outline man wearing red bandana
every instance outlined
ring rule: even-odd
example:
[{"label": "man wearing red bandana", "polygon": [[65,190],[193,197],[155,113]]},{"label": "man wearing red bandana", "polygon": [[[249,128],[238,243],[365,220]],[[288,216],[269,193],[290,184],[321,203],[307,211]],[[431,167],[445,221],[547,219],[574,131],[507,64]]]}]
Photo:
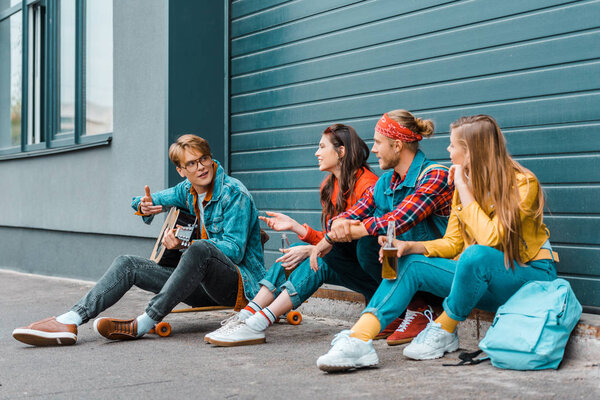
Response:
[{"label": "man wearing red bandana", "polygon": [[[381,281],[381,265],[378,260],[379,247],[377,237],[386,233],[389,220],[395,222],[396,237],[402,241],[431,240],[442,237],[446,229],[453,191],[453,187],[447,183],[448,169],[429,160],[419,148],[419,140],[433,134],[433,122],[415,117],[407,110],[395,110],[384,114],[375,125],[372,152],[377,156],[381,170],[387,170],[354,206],[328,221],[328,235],[316,246],[310,261],[316,265],[316,257],[323,257],[327,263],[340,274],[352,275],[358,279]],[[426,325],[427,319],[423,314],[429,307],[419,298],[415,297],[409,306],[404,319],[398,319],[383,330],[377,338],[387,338],[390,345],[410,342]]]}]

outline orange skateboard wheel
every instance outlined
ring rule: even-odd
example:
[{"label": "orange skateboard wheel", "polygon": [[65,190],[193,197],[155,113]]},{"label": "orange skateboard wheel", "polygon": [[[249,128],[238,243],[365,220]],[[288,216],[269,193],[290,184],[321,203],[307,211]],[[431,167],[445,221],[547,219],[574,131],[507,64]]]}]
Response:
[{"label": "orange skateboard wheel", "polygon": [[288,322],[292,325],[299,325],[302,321],[302,316],[300,312],[296,311],[290,311],[289,313],[288,311],[286,318]]},{"label": "orange skateboard wheel", "polygon": [[160,322],[155,326],[155,330],[158,335],[162,337],[168,337],[171,333],[172,329],[169,323],[162,321],[164,322]]}]

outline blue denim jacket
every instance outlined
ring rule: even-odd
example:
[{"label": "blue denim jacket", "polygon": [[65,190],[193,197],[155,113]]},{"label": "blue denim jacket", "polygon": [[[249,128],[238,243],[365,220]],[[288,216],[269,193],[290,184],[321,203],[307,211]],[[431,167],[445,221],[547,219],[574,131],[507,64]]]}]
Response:
[{"label": "blue denim jacket", "polygon": [[[227,175],[219,163],[217,163],[212,197],[204,208],[205,229],[208,236],[207,240],[211,242],[237,266],[241,272],[246,299],[251,299],[255,296],[260,288],[258,282],[262,279],[266,272],[264,265],[263,252],[260,236],[260,230],[257,211],[252,198],[246,187],[238,180]],[[188,210],[194,216],[194,196],[190,193],[191,183],[187,179],[173,187],[156,193],[151,194],[153,204],[168,207],[174,206]],[[131,205],[137,212],[141,197],[134,197]],[[148,224],[152,222],[154,215],[142,217],[144,222]]]},{"label": "blue denim jacket", "polygon": [[[423,170],[434,163],[425,157],[424,153],[420,150],[418,150],[411,164],[404,180],[395,190],[391,190],[391,182],[394,171],[392,170],[385,173],[379,178],[375,185],[373,196],[376,208],[374,214],[375,217],[380,217],[393,210],[408,196],[412,194],[416,191],[419,178]],[[397,236],[398,240],[409,241],[424,241],[436,239],[442,237],[446,230],[448,222],[448,217],[439,215],[432,214],[416,225],[407,231]]]}]

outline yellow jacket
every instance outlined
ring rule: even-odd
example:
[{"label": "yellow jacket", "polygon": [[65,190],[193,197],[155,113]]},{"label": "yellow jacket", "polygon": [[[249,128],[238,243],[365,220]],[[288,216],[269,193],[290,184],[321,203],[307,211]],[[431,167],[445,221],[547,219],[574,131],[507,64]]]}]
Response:
[{"label": "yellow jacket", "polygon": [[[452,207],[446,232],[443,238],[430,241],[422,242],[426,249],[425,255],[429,257],[438,257],[452,259],[457,259],[467,246],[474,244],[484,245],[499,249],[503,233],[496,215],[493,204],[482,207],[475,201],[466,207],[462,206],[458,193],[455,189],[452,201]],[[540,248],[549,237],[549,233],[544,223],[537,229],[538,218],[534,218],[530,213],[520,212],[523,241],[519,248],[521,261],[525,263],[533,260],[553,258],[549,250]],[[516,174],[518,188],[520,195],[522,209],[531,211],[537,208],[538,200],[538,183],[536,178],[533,174],[524,175],[518,170]],[[555,252],[554,260],[558,262],[558,257]]]}]

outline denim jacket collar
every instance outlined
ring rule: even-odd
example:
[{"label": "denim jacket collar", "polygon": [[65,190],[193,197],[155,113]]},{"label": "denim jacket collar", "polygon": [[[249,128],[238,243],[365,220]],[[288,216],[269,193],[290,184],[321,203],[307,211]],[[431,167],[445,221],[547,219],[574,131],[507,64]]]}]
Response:
[{"label": "denim jacket collar", "polygon": [[[418,177],[425,159],[425,155],[421,150],[417,150],[414,158],[404,179],[395,189],[395,191],[403,187],[415,187]],[[385,190],[385,195],[390,195],[394,192],[389,185]]]}]

